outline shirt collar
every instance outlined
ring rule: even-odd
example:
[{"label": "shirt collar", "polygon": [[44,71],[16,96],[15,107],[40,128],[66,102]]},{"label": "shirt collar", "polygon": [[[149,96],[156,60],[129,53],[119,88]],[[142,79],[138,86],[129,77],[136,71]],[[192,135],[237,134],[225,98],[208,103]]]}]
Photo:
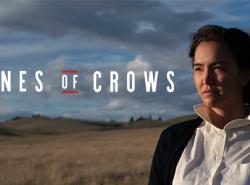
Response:
[{"label": "shirt collar", "polygon": [[[230,129],[232,128],[236,128],[248,125],[250,125],[250,105],[245,105],[248,112],[248,116],[247,114],[246,118],[240,119],[235,119],[227,123],[223,129],[224,130]],[[202,103],[201,104],[197,104],[193,106],[195,113],[202,118],[205,122],[206,123],[204,124],[209,123],[209,125],[213,125],[212,124],[210,120],[209,117],[206,112]]]}]

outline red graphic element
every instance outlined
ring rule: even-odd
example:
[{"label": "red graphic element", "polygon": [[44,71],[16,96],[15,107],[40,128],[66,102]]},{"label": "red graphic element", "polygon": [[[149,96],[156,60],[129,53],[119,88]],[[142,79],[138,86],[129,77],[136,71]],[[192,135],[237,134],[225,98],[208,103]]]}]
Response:
[{"label": "red graphic element", "polygon": [[78,70],[62,70],[62,73],[78,73],[80,71]]},{"label": "red graphic element", "polygon": [[[77,90],[62,90],[62,94],[77,94],[80,92]],[[71,69],[71,70],[64,69],[63,71],[62,69],[62,73],[66,73],[70,74],[79,73],[79,70],[75,70]]]},{"label": "red graphic element", "polygon": [[78,94],[80,92],[77,90],[64,90],[63,89],[62,94]]}]

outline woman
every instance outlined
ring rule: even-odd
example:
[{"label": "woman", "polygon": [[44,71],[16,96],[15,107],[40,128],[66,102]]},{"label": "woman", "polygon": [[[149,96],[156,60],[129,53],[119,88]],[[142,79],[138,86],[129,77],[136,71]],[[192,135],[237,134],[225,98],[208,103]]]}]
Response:
[{"label": "woman", "polygon": [[250,185],[250,112],[248,104],[250,103],[250,37],[247,33],[235,28],[226,28],[215,25],[207,25],[200,28],[193,36],[189,54],[192,60],[194,84],[203,103],[193,107],[199,118],[183,122],[170,127],[163,131],[158,142],[154,155],[152,163],[149,181],[149,185],[207,185],[217,184],[224,185],[228,184],[237,185]]}]

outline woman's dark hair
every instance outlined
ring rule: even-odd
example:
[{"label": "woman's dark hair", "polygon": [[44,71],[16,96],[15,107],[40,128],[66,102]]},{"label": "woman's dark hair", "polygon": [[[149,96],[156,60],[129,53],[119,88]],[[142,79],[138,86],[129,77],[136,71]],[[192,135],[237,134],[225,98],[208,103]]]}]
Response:
[{"label": "woman's dark hair", "polygon": [[[239,29],[235,28],[225,28],[221,26],[215,25],[206,25],[200,28],[199,28],[197,32],[192,35],[192,41],[189,52],[189,57],[191,57],[193,62],[194,58],[195,50],[200,43],[204,41],[215,41],[222,42],[226,43],[233,55],[241,71],[242,70],[250,70],[250,38],[249,34]],[[247,85],[243,88],[243,99],[244,103],[246,103],[250,104],[250,80]]]}]

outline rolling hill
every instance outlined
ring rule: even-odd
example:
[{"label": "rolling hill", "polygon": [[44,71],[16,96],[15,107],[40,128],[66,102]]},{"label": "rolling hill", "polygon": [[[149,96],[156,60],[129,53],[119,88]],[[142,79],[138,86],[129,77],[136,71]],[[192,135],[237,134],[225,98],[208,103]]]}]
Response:
[{"label": "rolling hill", "polygon": [[31,134],[48,135],[65,134],[84,133],[82,132],[99,131],[117,129],[130,129],[134,128],[155,127],[167,127],[173,124],[186,120],[191,119],[195,117],[194,115],[181,116],[168,120],[164,121],[152,120],[144,120],[136,121],[132,123],[120,122],[102,122],[83,120],[78,119],[62,118],[51,118],[44,116],[40,116],[24,117],[16,117],[10,120],[0,123],[0,135],[5,136],[22,136]]}]

